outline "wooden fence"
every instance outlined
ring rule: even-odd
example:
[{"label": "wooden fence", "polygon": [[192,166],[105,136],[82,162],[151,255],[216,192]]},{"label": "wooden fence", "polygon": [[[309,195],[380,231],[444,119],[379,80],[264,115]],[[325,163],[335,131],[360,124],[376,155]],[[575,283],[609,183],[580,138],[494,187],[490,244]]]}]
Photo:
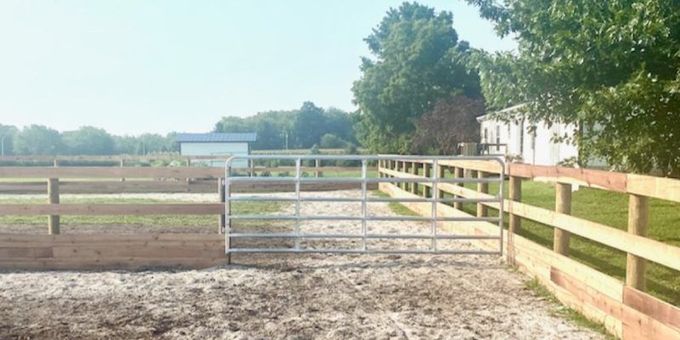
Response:
[{"label": "wooden fence", "polygon": [[[58,167],[0,167],[0,194],[38,194],[47,193],[47,187],[43,178],[58,178],[62,179],[59,183],[60,193],[71,194],[108,194],[131,193],[216,193],[217,179],[224,176],[224,169],[212,167]],[[359,172],[360,168],[352,167],[322,166],[319,161],[312,166],[304,167],[305,174],[310,176],[321,177],[326,173],[341,172]],[[295,173],[295,166],[262,167],[253,167],[239,170],[244,174],[260,176],[268,173],[274,177],[281,173]],[[253,187],[249,191],[282,191],[289,187],[283,182],[272,182],[267,188]],[[308,186],[307,190],[336,190],[349,187],[343,184],[330,183],[322,185]],[[15,181],[9,181],[5,179],[20,179]]]},{"label": "wooden fence", "polygon": [[[224,169],[203,167],[0,167],[0,179],[30,179],[38,191],[49,195],[45,204],[0,204],[0,215],[49,216],[45,235],[0,234],[0,269],[94,269],[117,268],[133,269],[149,267],[180,267],[201,268],[226,262],[224,236],[219,234],[224,225],[225,195],[223,183]],[[77,234],[61,234],[59,218],[65,215],[215,215],[214,234],[183,233],[171,234],[165,233],[118,235],[106,234],[81,235]],[[88,193],[106,193],[135,192],[180,192],[182,188],[191,188],[193,182],[201,183],[203,192],[217,193],[215,203],[93,204],[89,203],[71,204],[61,203],[60,197],[63,187],[81,186]],[[236,183],[231,186],[232,192],[275,191],[294,191],[294,183],[283,180],[264,183]],[[306,183],[301,188],[307,191],[357,189],[345,183]],[[319,167],[313,166],[311,172],[320,177],[323,171],[358,171],[356,168]],[[255,172],[269,171],[288,171],[286,167],[273,168],[256,168]],[[74,179],[82,181],[65,182]],[[3,185],[17,184],[7,182]]]},{"label": "wooden fence", "polygon": [[[649,261],[660,264],[673,270],[680,271],[680,248],[645,237],[649,212],[649,197],[680,203],[680,180],[584,169],[508,164],[504,172],[509,179],[507,198],[504,202],[504,209],[508,214],[508,229],[505,233],[504,253],[508,262],[539,280],[564,304],[579,311],[592,320],[602,323],[610,332],[625,339],[680,339],[680,309],[645,292],[645,263]],[[629,194],[628,232],[598,223],[571,216],[571,186],[575,184]],[[429,161],[382,161],[379,165],[380,177],[411,178],[422,178],[436,172],[443,177],[449,171],[454,177],[473,176],[492,176],[501,170],[498,163],[482,161],[440,161],[436,170]],[[622,282],[569,257],[570,235],[576,235],[627,253],[626,280]],[[522,180],[548,180],[556,183],[555,211],[521,203]],[[554,228],[553,250],[549,249],[519,235],[522,219],[535,221]],[[424,181],[412,185],[381,183],[380,189],[393,197],[412,198],[416,195],[431,196],[431,185]],[[459,184],[439,183],[440,198],[444,193],[464,198],[491,198],[485,183],[479,183],[476,190],[466,188]],[[445,228],[461,234],[498,235],[497,226],[488,222],[454,223],[445,222]],[[458,203],[451,206],[438,203],[437,212],[443,216],[456,217],[469,216]],[[431,203],[404,203],[406,206],[422,215],[431,215]],[[481,216],[488,214],[488,208],[499,209],[499,203],[477,203],[476,215]],[[494,249],[498,244],[479,241],[478,246]]]}]

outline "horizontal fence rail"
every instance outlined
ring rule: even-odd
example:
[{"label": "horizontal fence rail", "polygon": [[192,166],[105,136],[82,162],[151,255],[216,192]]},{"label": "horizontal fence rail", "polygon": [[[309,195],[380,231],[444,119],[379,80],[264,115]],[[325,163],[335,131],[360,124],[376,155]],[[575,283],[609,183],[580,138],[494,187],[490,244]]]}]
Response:
[{"label": "horizontal fence rail", "polygon": [[[475,253],[502,253],[502,214],[497,217],[446,217],[437,213],[437,204],[441,202],[486,201],[494,201],[500,204],[503,196],[501,185],[499,194],[494,197],[479,199],[447,199],[438,197],[401,199],[369,197],[367,192],[369,184],[397,183],[414,186],[425,184],[435,188],[439,185],[469,183],[502,183],[504,179],[503,171],[504,165],[503,161],[497,157],[440,157],[418,156],[371,156],[349,155],[340,156],[324,155],[253,155],[232,157],[226,162],[225,176],[225,249],[227,254],[238,253],[306,253],[312,252],[325,253],[421,253],[444,254]],[[455,159],[482,160],[496,162],[501,174],[494,178],[459,179],[442,178],[436,171],[427,177],[409,178],[367,177],[369,162],[377,165],[397,159],[432,162],[435,166],[439,162]],[[438,229],[438,222],[460,222],[481,221],[498,223],[498,236],[481,236],[477,239],[498,240],[498,249],[492,252],[486,251],[448,250],[438,249],[437,240],[478,238],[474,236],[447,235],[441,234]],[[270,178],[247,176],[233,176],[232,164],[237,161],[250,163],[260,160],[274,160],[284,162],[295,162],[295,175],[290,177]],[[361,176],[318,178],[302,177],[302,164],[310,161],[348,161],[361,163]],[[230,202],[249,201],[268,201],[266,200],[295,202],[295,211],[294,215],[240,215],[231,213]],[[367,202],[403,202],[405,201],[425,203],[431,206],[430,217],[413,216],[376,216],[367,212]],[[258,183],[263,185],[282,180],[295,184],[295,197],[278,198],[274,197],[232,196],[233,186],[244,183]],[[303,185],[308,183],[345,183],[358,185],[361,189],[361,198],[314,197],[308,198],[301,195]],[[369,221],[398,221],[429,222],[431,226],[428,234],[385,235],[368,232],[367,225]],[[354,202],[361,203],[360,215],[319,215],[309,216],[301,213],[300,204],[304,202]],[[234,220],[295,221],[294,231],[287,233],[261,233],[237,232],[233,227]],[[300,224],[304,221],[361,221],[361,231],[355,234],[339,233],[321,233],[311,234],[302,232]],[[402,249],[370,249],[367,241],[372,239],[425,239],[431,241],[429,248],[416,250]],[[231,240],[240,238],[257,239],[290,239],[294,241],[294,246],[287,248],[247,248],[235,246]],[[351,249],[329,248],[306,248],[301,246],[301,241],[307,239],[353,239],[361,241],[357,248]]]},{"label": "horizontal fence rail", "polygon": [[[441,183],[436,190],[460,199],[479,199],[476,216],[485,216],[485,209],[499,209],[508,213],[509,229],[505,232],[507,260],[538,279],[565,304],[580,311],[591,319],[603,323],[610,332],[626,339],[655,338],[680,338],[680,308],[645,293],[645,261],[654,262],[680,272],[680,248],[645,237],[648,212],[647,198],[651,197],[680,203],[680,180],[586,169],[539,166],[510,163],[505,166],[509,181],[508,198],[496,203],[484,183],[479,183],[476,190],[454,183]],[[571,185],[579,185],[629,194],[629,232],[571,215]],[[569,235],[576,235],[628,254],[625,283],[571,259],[569,253]],[[556,187],[556,211],[537,207],[521,202],[521,181],[528,179],[554,182]],[[493,163],[481,161],[452,160],[440,162],[439,166],[457,178],[482,177],[498,172]],[[384,176],[415,180],[422,177],[415,169],[432,167],[432,162],[406,159],[383,163],[378,171]],[[531,220],[554,228],[554,249],[548,249],[517,234],[521,227],[521,219]],[[412,199],[421,195],[431,197],[435,188],[423,181],[425,189],[422,193],[405,190],[392,183],[380,183],[380,189],[394,198]],[[449,217],[471,216],[454,202],[452,206],[439,202],[439,210]],[[495,225],[481,221],[475,224],[473,235],[495,235]],[[428,215],[430,208],[416,201],[402,203],[422,215]],[[450,230],[470,233],[449,223]],[[494,247],[481,239],[480,244]]]}]

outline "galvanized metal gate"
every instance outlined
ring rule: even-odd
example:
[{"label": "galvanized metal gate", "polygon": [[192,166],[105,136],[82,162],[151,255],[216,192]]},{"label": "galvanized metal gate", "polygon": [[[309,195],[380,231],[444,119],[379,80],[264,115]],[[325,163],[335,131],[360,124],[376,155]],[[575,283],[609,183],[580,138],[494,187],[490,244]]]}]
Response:
[{"label": "galvanized metal gate", "polygon": [[[234,253],[343,253],[416,254],[420,253],[437,254],[502,254],[503,232],[503,188],[505,163],[502,158],[497,156],[458,156],[444,157],[414,156],[316,155],[250,155],[230,157],[225,163],[225,248],[227,256]],[[381,161],[429,161],[434,170],[438,168],[438,163],[452,160],[464,161],[469,160],[498,162],[500,171],[497,176],[486,178],[440,178],[437,171],[433,171],[430,177],[407,178],[385,177],[372,178],[368,176],[368,167]],[[437,204],[453,202],[477,203],[482,202],[498,202],[501,209],[496,217],[440,217],[437,212]],[[429,183],[431,197],[403,198],[369,196],[368,185],[374,183]],[[481,199],[453,197],[445,198],[439,197],[438,184],[443,183],[499,183],[493,199]],[[328,177],[303,177],[303,162],[345,161],[361,163],[360,176]],[[372,216],[367,213],[367,204],[371,202],[410,202],[431,204],[431,216]],[[248,215],[233,214],[230,203],[237,201],[284,201],[293,202],[295,214],[291,215],[262,214]],[[301,185],[315,183],[352,183],[360,185],[361,194],[359,198],[317,197],[302,197],[301,192]],[[301,202],[360,202],[360,216],[320,215],[301,215]],[[438,222],[465,222],[480,221],[497,223],[499,232],[497,236],[441,234],[438,229]],[[431,226],[427,234],[377,234],[368,232],[367,225],[369,221],[412,221],[416,223],[429,222]],[[303,233],[300,228],[301,222],[310,220],[343,221],[360,221],[361,229],[359,233]],[[272,195],[233,194],[233,185],[247,183],[252,185],[274,183],[292,183],[294,187],[294,197],[281,197]],[[283,221],[292,221],[296,224],[292,232],[237,232],[233,227],[233,222],[238,220]],[[438,248],[438,241],[458,239],[487,240],[498,240],[498,251],[472,250],[454,250]],[[255,176],[252,170],[253,162],[269,161],[288,162],[294,165],[295,172],[294,176]],[[367,241],[377,239],[431,240],[428,249],[373,249],[367,245]],[[306,248],[301,245],[301,241],[311,239],[344,239],[359,240],[359,247],[354,249],[336,248]],[[294,246],[281,248],[238,247],[233,244],[235,239],[281,239],[294,240]],[[236,168],[232,167],[237,161],[242,164],[246,161],[252,169]]]}]

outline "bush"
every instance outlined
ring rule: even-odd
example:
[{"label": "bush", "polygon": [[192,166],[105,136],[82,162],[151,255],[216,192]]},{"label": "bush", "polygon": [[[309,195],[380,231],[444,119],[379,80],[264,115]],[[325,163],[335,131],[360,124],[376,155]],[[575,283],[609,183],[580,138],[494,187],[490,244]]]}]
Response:
[{"label": "bush", "polygon": [[322,136],[320,140],[320,146],[323,148],[343,148],[347,146],[348,144],[346,141],[337,136],[333,134],[327,133]]}]

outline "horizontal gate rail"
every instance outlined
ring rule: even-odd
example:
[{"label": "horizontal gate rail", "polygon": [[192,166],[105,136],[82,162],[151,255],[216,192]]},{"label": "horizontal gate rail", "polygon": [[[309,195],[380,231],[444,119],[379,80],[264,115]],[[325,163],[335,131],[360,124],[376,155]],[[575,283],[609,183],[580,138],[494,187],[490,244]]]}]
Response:
[{"label": "horizontal gate rail", "polygon": [[[230,157],[225,163],[225,251],[228,256],[233,253],[332,253],[395,254],[502,254],[502,239],[503,214],[502,207],[505,164],[501,158],[494,156],[393,156],[338,155],[246,155]],[[465,160],[496,162],[498,166],[497,177],[460,178],[443,178],[438,170],[438,162],[459,161]],[[392,177],[388,175],[375,178],[368,178],[368,163],[388,162],[419,161],[426,162],[432,166],[431,176],[418,176],[415,171],[412,177]],[[276,160],[295,164],[294,176],[272,177],[258,177],[251,174],[233,173],[232,163],[236,161],[252,163],[257,160]],[[324,161],[352,161],[361,163],[360,175],[340,177],[302,177],[303,162],[317,162]],[[444,217],[437,213],[437,205],[447,203],[499,203],[500,211],[498,217]],[[392,202],[430,203],[433,213],[429,216],[380,216],[368,213],[368,203],[387,203]],[[380,184],[385,183],[428,187],[432,197],[403,198],[383,197],[369,197],[367,191],[368,184]],[[357,184],[361,192],[360,197],[304,197],[302,193],[303,185],[313,183],[334,183]],[[437,185],[442,184],[462,186],[466,183],[487,184],[498,183],[498,195],[479,198],[441,197]],[[237,196],[231,194],[232,186],[238,183],[261,183],[265,185],[273,182],[294,184],[294,194],[287,196],[269,196],[259,195]],[[294,214],[235,214],[231,208],[231,202],[250,202],[294,202]],[[497,222],[499,229],[498,235],[454,235],[441,232],[438,225],[443,222]],[[356,215],[306,215],[301,213],[301,202],[336,202],[361,203]],[[368,221],[405,221],[430,223],[429,233],[381,233],[369,232],[367,225]],[[302,221],[359,221],[361,225],[357,233],[311,233],[300,230]],[[235,232],[232,223],[239,220],[274,221],[294,221],[293,232]],[[457,249],[439,249],[437,240],[499,240],[498,251]],[[369,246],[368,240],[430,240],[430,247],[417,249],[378,249]],[[259,248],[235,247],[231,239],[278,239],[295,241],[291,248]],[[361,241],[352,248],[304,248],[300,241],[311,239],[356,240]]]}]

